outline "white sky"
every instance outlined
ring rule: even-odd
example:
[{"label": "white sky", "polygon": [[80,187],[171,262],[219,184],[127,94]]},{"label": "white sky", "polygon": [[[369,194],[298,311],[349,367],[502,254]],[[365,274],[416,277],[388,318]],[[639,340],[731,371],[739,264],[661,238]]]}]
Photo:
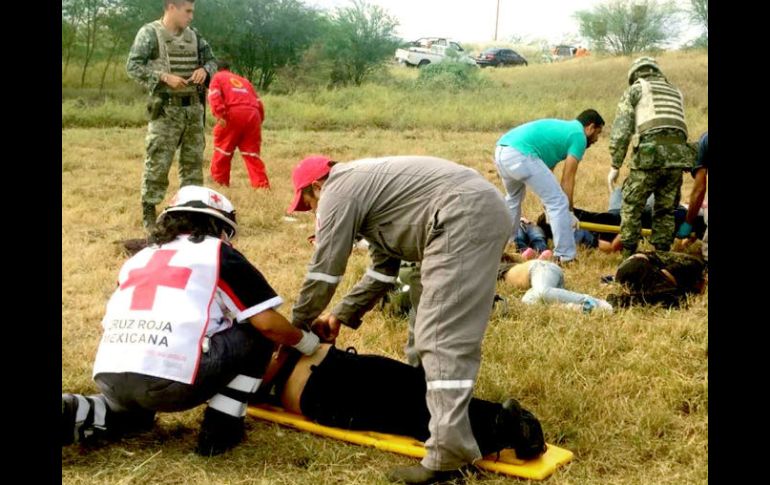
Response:
[{"label": "white sky", "polygon": [[[368,3],[380,5],[400,22],[397,33],[405,40],[414,40],[420,37],[435,36],[445,36],[464,42],[485,42],[494,40],[497,0],[367,0]],[[567,38],[579,39],[577,22],[572,16],[575,11],[591,9],[603,0],[499,0],[499,11],[498,40],[508,40],[512,35],[523,36],[525,40],[544,39],[551,44],[559,43]],[[305,0],[306,4],[319,7],[330,11],[339,6],[350,6],[351,0]],[[680,37],[682,41],[697,37],[698,32],[691,30]],[[689,5],[689,0],[676,0],[677,5]]]}]

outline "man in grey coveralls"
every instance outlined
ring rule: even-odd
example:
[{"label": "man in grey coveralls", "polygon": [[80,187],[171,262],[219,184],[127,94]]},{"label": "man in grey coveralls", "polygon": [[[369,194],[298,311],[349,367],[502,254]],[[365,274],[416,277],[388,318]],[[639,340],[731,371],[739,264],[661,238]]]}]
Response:
[{"label": "man in grey coveralls", "polygon": [[[342,324],[354,329],[360,326],[362,317],[395,283],[401,261],[421,261],[422,294],[417,309],[414,332],[414,352],[425,371],[431,436],[425,443],[427,453],[420,465],[394,469],[387,475],[393,481],[428,484],[460,476],[460,468],[482,458],[468,419],[468,407],[481,360],[481,343],[493,305],[497,269],[504,247],[513,228],[506,205],[498,189],[475,170],[440,158],[421,156],[399,156],[357,160],[339,165],[322,156],[312,156],[301,161],[292,172],[295,197],[287,212],[315,210],[316,216],[315,250],[303,285],[292,311],[292,324],[312,329],[328,342],[335,339]],[[345,270],[355,237],[360,234],[369,242],[372,265],[342,301],[328,313],[320,315],[332,298]]]}]

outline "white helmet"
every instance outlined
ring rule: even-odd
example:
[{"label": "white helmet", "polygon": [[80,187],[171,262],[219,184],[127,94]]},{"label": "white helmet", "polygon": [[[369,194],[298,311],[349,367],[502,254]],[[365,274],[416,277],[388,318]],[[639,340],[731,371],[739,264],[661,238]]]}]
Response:
[{"label": "white helmet", "polygon": [[180,188],[169,204],[158,217],[158,223],[162,220],[167,213],[183,211],[188,212],[195,212],[208,214],[228,224],[230,228],[227,235],[228,238],[233,238],[237,230],[235,210],[231,202],[222,194],[212,189],[201,186],[188,185]]}]

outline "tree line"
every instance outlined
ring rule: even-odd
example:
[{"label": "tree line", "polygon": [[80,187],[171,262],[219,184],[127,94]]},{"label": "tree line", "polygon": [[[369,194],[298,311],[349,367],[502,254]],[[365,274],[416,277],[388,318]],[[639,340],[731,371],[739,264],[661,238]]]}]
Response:
[{"label": "tree line", "polygon": [[[377,68],[392,59],[395,49],[403,42],[394,34],[399,22],[384,9],[363,0],[353,0],[346,6],[327,11],[311,7],[299,0],[203,0],[196,2],[193,26],[208,40],[217,56],[227,55],[231,59],[234,70],[251,79],[259,90],[267,91],[282,68],[297,67],[310,59],[313,66],[321,70],[329,84],[360,84]],[[71,69],[79,69],[81,87],[85,84],[87,74],[99,62],[101,90],[109,69],[125,63],[127,53],[139,28],[145,23],[162,16],[163,0],[62,0],[62,78]],[[658,47],[675,36],[682,12],[669,0],[609,0],[589,10],[576,12],[581,34],[595,51],[626,55]],[[703,35],[698,42],[707,48],[708,22],[708,0],[690,0],[687,20],[703,27]]]},{"label": "tree line", "polygon": [[[320,65],[328,66],[330,82],[341,84],[360,84],[380,65],[390,60],[401,41],[394,33],[399,23],[381,7],[367,3],[363,0],[351,0],[349,5],[329,12],[309,7],[299,0],[206,0],[196,2],[193,26],[211,45],[216,56],[229,56],[235,70],[252,80],[258,89],[267,91],[281,68],[299,64],[311,47]],[[104,82],[109,68],[125,62],[128,51],[139,28],[145,23],[163,16],[163,0],[62,0],[62,77],[71,69],[79,69],[81,87],[85,84],[86,75],[97,61],[101,61],[100,88],[104,88]]]}]

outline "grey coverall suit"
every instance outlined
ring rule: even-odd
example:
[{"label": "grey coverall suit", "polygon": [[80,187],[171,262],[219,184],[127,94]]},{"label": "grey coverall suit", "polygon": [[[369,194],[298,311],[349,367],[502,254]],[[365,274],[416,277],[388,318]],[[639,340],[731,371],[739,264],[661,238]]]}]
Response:
[{"label": "grey coverall suit", "polygon": [[401,261],[421,261],[422,295],[418,306],[414,332],[415,351],[425,371],[427,386],[426,402],[431,415],[429,426],[431,435],[425,444],[427,453],[421,464],[432,470],[451,470],[481,458],[468,417],[468,407],[481,360],[481,343],[493,305],[498,265],[506,242],[513,229],[508,210],[498,189],[474,170],[439,158],[419,156],[401,156],[361,160],[333,166],[323,187],[316,213],[316,245],[307,275],[292,311],[292,323],[306,329],[329,303],[344,272],[355,236],[361,234],[370,244],[371,267],[332,312],[343,324],[354,329],[360,326],[362,317],[395,283]]}]

